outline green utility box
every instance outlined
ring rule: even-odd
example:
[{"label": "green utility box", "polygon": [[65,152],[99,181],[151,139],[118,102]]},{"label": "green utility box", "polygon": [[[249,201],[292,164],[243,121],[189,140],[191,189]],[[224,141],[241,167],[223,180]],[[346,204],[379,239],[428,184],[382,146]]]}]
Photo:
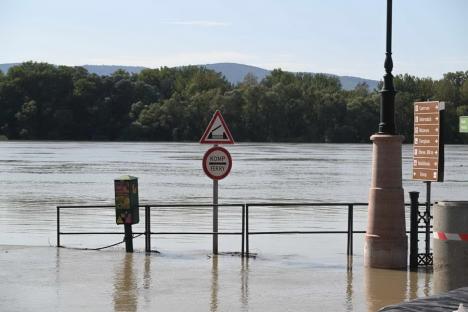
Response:
[{"label": "green utility box", "polygon": [[138,178],[131,176],[123,176],[114,180],[115,192],[116,224],[134,224],[139,223],[139,209],[138,186]]}]

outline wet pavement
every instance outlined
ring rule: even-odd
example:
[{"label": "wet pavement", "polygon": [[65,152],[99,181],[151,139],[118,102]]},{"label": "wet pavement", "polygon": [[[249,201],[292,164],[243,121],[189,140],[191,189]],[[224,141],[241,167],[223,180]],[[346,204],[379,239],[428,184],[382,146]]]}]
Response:
[{"label": "wet pavement", "polygon": [[355,256],[352,265],[344,255],[342,261],[332,264],[314,261],[300,255],[264,256],[248,259],[228,254],[213,257],[206,251],[148,254],[141,252],[127,254],[120,248],[97,251],[88,251],[48,247],[0,246],[0,293],[1,311],[158,311],[375,311],[384,306],[419,297],[430,295],[432,287],[432,274],[424,272],[414,272],[368,269],[363,268],[361,256]]}]

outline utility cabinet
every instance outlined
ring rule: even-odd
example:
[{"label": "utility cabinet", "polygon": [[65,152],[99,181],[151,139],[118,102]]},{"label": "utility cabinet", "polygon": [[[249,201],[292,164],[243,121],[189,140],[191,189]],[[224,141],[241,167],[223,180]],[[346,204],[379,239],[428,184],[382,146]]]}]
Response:
[{"label": "utility cabinet", "polygon": [[126,175],[118,178],[114,180],[115,194],[115,199],[116,221],[117,224],[135,224],[139,223],[139,208],[138,185],[138,178],[131,176]]}]

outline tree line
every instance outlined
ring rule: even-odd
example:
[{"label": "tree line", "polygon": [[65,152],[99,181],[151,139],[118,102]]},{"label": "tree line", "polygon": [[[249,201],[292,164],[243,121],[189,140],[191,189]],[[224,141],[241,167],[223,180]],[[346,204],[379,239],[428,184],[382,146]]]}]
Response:
[{"label": "tree line", "polygon": [[[0,134],[10,139],[53,140],[198,141],[215,110],[220,110],[228,124],[236,141],[289,142],[369,142],[369,137],[377,131],[379,120],[379,107],[380,95],[378,90],[369,90],[366,84],[360,84],[353,90],[343,90],[337,77],[321,74],[291,73],[277,69],[261,81],[248,74],[243,81],[235,85],[228,82],[221,74],[202,67],[192,66],[173,68],[145,69],[136,75],[120,70],[107,77],[90,73],[82,67],[57,66],[45,63],[26,62],[9,69],[7,73],[0,72]],[[458,116],[468,115],[468,71],[445,73],[442,79],[421,78],[406,74],[395,76],[396,99],[395,116],[397,132],[405,136],[407,142],[411,142],[413,135],[413,101],[440,100],[446,102],[446,143],[468,143],[468,135],[458,134]]]}]

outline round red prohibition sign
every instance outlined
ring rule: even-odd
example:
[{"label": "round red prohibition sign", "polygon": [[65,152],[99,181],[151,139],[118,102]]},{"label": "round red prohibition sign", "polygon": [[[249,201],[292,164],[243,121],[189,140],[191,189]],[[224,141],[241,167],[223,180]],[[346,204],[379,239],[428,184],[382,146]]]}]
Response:
[{"label": "round red prohibition sign", "polygon": [[207,150],[203,158],[203,170],[207,176],[214,180],[220,180],[226,177],[229,173],[232,167],[232,159],[230,153],[224,148],[219,146],[215,146]]}]

